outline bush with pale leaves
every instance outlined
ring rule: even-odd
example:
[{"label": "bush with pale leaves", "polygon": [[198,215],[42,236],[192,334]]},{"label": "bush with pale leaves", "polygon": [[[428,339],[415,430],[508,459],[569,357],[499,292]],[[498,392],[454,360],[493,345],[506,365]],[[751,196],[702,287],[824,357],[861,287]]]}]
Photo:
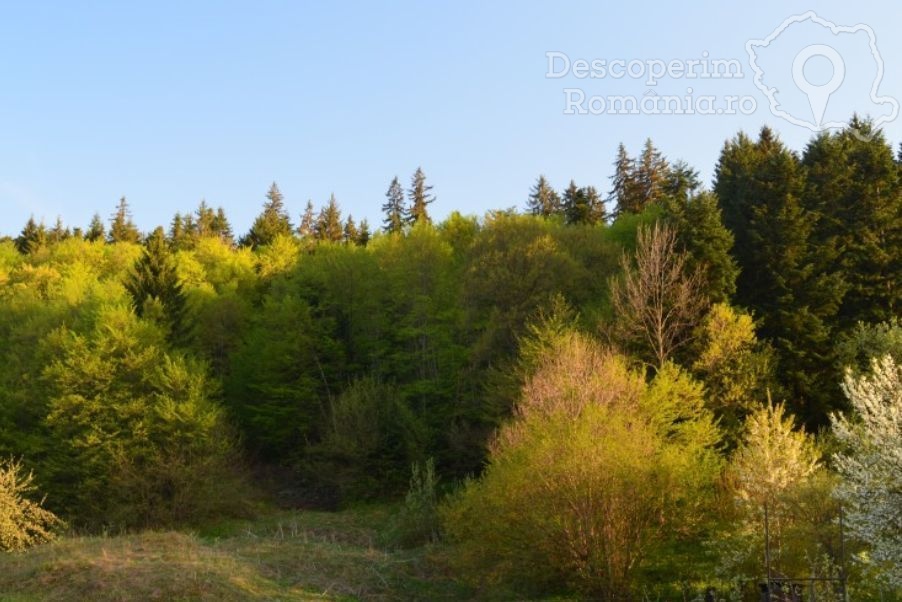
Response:
[{"label": "bush with pale leaves", "polygon": [[0,551],[19,551],[36,544],[51,541],[54,537],[54,530],[62,526],[62,522],[52,513],[42,508],[41,504],[31,500],[28,496],[34,492],[33,475],[24,471],[20,462],[15,460],[0,461]]}]

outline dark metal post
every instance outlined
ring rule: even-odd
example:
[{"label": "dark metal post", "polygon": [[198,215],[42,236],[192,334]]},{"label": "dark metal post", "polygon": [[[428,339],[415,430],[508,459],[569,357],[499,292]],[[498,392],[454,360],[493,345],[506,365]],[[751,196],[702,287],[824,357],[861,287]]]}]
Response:
[{"label": "dark metal post", "polygon": [[767,598],[769,602],[773,599],[772,592],[772,582],[771,565],[769,541],[769,522],[768,505],[765,500],[764,509],[765,545],[766,580],[767,590]]},{"label": "dark metal post", "polygon": [[844,508],[841,504],[839,509],[840,543],[840,570],[841,592],[843,602],[848,602],[847,595],[847,584],[846,561],[845,549],[844,526]]}]

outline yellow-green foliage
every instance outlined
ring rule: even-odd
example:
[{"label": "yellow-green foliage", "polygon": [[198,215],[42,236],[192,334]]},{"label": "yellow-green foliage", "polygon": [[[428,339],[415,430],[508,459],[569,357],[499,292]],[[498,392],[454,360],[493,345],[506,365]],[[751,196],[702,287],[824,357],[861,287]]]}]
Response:
[{"label": "yellow-green foliage", "polygon": [[619,599],[632,589],[637,571],[655,561],[649,553],[655,545],[694,533],[719,472],[719,460],[713,448],[720,437],[709,411],[705,409],[700,386],[668,363],[650,385],[621,358],[580,334],[568,333],[561,335],[524,386],[515,419],[500,430],[491,451],[490,462],[482,479],[470,482],[443,509],[444,525],[456,549],[456,565],[473,581],[508,583],[533,590],[576,589],[596,599]]},{"label": "yellow-green foliage", "polygon": [[741,442],[733,454],[727,472],[727,489],[733,499],[733,507],[728,510],[723,530],[713,543],[717,551],[721,570],[725,577],[756,577],[764,572],[764,510],[768,511],[772,571],[776,574],[792,575],[825,574],[836,570],[839,539],[835,526],[839,511],[836,502],[831,498],[836,478],[820,465],[820,453],[812,437],[794,426],[793,420],[782,404],[761,406],[747,418]]},{"label": "yellow-green foliage", "polygon": [[36,544],[47,542],[54,538],[54,530],[62,526],[62,522],[52,513],[42,508],[41,504],[29,499],[35,490],[32,473],[26,473],[18,460],[0,460],[0,551],[19,551]]}]

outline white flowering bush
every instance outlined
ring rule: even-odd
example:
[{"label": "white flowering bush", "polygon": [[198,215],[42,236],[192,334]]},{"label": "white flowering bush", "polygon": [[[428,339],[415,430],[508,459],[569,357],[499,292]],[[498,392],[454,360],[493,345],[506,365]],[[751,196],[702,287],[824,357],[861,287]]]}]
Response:
[{"label": "white flowering bush", "polygon": [[850,532],[870,546],[870,552],[865,558],[893,589],[902,587],[902,366],[897,365],[891,355],[882,358],[872,360],[870,372],[857,376],[849,370],[844,380],[843,389],[855,413],[849,417],[838,415],[832,416],[832,428],[836,436],[845,446],[845,451],[835,455],[835,466],[843,479],[836,493],[846,507],[847,523]]}]

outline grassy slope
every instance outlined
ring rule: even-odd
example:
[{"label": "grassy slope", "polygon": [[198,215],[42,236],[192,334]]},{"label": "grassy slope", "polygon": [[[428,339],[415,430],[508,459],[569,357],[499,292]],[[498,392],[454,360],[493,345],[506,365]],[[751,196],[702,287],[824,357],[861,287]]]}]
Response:
[{"label": "grassy slope", "polygon": [[390,516],[385,508],[368,508],[340,513],[296,512],[277,513],[257,521],[240,521],[217,525],[193,534],[165,532],[105,537],[69,538],[19,554],[0,554],[0,600],[224,600],[444,600],[467,599],[473,594],[454,583],[443,569],[439,552],[428,549],[393,551],[379,545],[379,533]]}]

